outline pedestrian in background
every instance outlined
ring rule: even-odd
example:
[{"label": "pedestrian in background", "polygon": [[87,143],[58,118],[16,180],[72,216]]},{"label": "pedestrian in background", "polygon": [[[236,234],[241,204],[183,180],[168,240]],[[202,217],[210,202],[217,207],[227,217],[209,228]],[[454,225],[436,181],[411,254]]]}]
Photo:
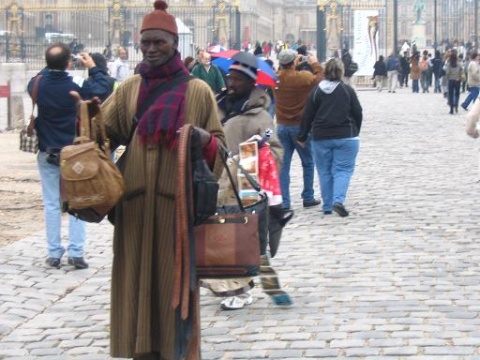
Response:
[{"label": "pedestrian in background", "polygon": [[[104,99],[109,91],[109,86],[106,73],[96,66],[92,58],[86,53],[80,54],[79,61],[89,69],[89,79],[84,81],[80,85],[74,82],[72,77],[66,71],[71,63],[71,52],[65,44],[55,44],[48,47],[45,53],[46,67],[37,76],[41,75],[38,84],[37,98],[38,114],[35,124],[35,128],[39,141],[39,151],[37,157],[37,161],[41,182],[44,207],[45,225],[48,252],[47,265],[58,268],[61,264],[62,257],[65,252],[61,239],[61,210],[59,153],[62,148],[73,143],[76,133],[77,107],[74,99],[70,94],[71,90],[77,92],[86,100],[96,96]],[[67,248],[68,254],[68,263],[78,269],[88,269],[88,264],[84,259],[84,248],[86,235],[85,228],[85,223],[74,216],[69,215],[69,223],[68,234],[69,244]],[[31,97],[36,77],[29,80],[28,91]]]},{"label": "pedestrian in background", "polygon": [[434,79],[434,93],[441,93],[441,78],[442,74],[443,62],[440,51],[436,49],[435,54],[435,55],[431,62],[432,62],[432,71]]},{"label": "pedestrian in background", "polygon": [[128,61],[128,52],[122,47],[118,47],[118,54],[117,58],[113,63],[111,69],[111,76],[113,77],[120,83],[128,78],[130,74],[129,66]]},{"label": "pedestrian in background", "polygon": [[448,103],[448,80],[446,76],[445,77],[446,71],[445,73],[448,64],[450,60],[452,49],[448,49],[445,53],[443,57],[443,62],[442,73],[441,84],[443,95],[447,100],[447,105]]},{"label": "pedestrian in background", "polygon": [[296,50],[288,49],[280,52],[278,57],[281,68],[277,73],[279,81],[273,93],[276,99],[276,110],[277,134],[284,149],[283,166],[280,172],[280,181],[284,208],[289,210],[291,206],[290,189],[290,174],[291,162],[294,152],[297,151],[301,161],[303,173],[303,189],[301,194],[304,208],[320,205],[320,200],[315,199],[313,186],[314,178],[314,163],[310,141],[306,141],[302,148],[296,141],[300,128],[300,122],[303,116],[309,93],[320,81],[323,75],[323,69],[314,56],[310,56],[308,61],[313,69],[313,73],[307,70],[296,70],[296,65],[301,59],[302,55],[298,56]]},{"label": "pedestrian in background", "polygon": [[348,49],[343,49],[342,52],[341,59],[344,66],[344,75],[343,82],[351,86],[352,86],[352,82],[351,79],[354,74],[356,71],[352,66],[353,62],[352,57]]},{"label": "pedestrian in background", "polygon": [[387,70],[383,55],[380,55],[378,60],[375,62],[374,67],[374,71],[373,76],[375,80],[377,87],[377,91],[381,92],[386,84],[387,76]]},{"label": "pedestrian in background", "polygon": [[391,93],[395,93],[398,81],[398,71],[400,67],[400,62],[397,55],[393,53],[391,53],[388,58],[387,61],[387,65],[388,87],[388,92]]},{"label": "pedestrian in background", "polygon": [[296,70],[300,71],[301,70],[307,70],[313,73],[315,73],[314,72],[313,68],[309,60],[309,54],[308,54],[306,45],[301,45],[297,48],[297,52],[300,57],[300,61],[297,61]]},{"label": "pedestrian in background", "polygon": [[310,133],[312,133],[312,146],[320,182],[323,202],[323,211],[326,216],[335,211],[341,218],[350,215],[344,205],[350,181],[354,171],[356,159],[359,149],[359,135],[363,119],[362,110],[355,91],[348,85],[341,81],[344,71],[342,62],[337,59],[331,59],[325,64],[324,78],[309,96],[304,116],[301,122],[298,138],[300,145],[304,146]]},{"label": "pedestrian in background", "polygon": [[186,58],[185,56],[184,63],[185,67],[190,71],[192,70],[195,64],[195,58],[194,58],[191,56],[187,56]]},{"label": "pedestrian in background", "polygon": [[404,51],[403,55],[400,59],[400,63],[402,71],[402,77],[400,82],[400,86],[403,87],[404,86],[408,88],[408,80],[410,72],[410,59],[407,51]]},{"label": "pedestrian in background", "polygon": [[[153,359],[200,359],[199,287],[193,281],[189,286],[188,303],[183,296],[181,300],[175,296],[174,288],[177,284],[175,275],[179,270],[175,268],[175,227],[187,214],[177,214],[174,209],[180,206],[176,191],[178,180],[175,175],[178,161],[178,131],[185,124],[192,124],[200,135],[205,159],[218,177],[223,167],[221,159],[217,154],[217,141],[223,142],[223,131],[218,118],[216,101],[213,93],[205,82],[192,77],[183,64],[178,49],[178,30],[174,16],[168,13],[166,1],[156,0],[155,10],[145,16],[142,21],[140,45],[144,60],[139,67],[139,74],[131,77],[119,85],[118,89],[103,103],[102,108],[108,138],[115,144],[126,145],[123,172],[126,188],[125,195],[115,208],[111,292],[110,351],[113,358]],[[152,103],[141,116],[138,112],[161,85],[167,85],[162,94],[157,94]],[[187,307],[189,316],[183,316],[181,309]]]},{"label": "pedestrian in background", "polygon": [[215,65],[211,63],[211,55],[206,51],[204,51],[199,54],[199,62],[192,68],[191,73],[198,78],[201,79],[207,83],[215,94],[221,93],[225,88],[225,83],[221,72]]},{"label": "pedestrian in background", "polygon": [[428,55],[428,51],[424,50],[422,54],[422,56],[419,62],[420,74],[420,79],[421,83],[422,93],[428,93],[429,91],[429,84],[428,77],[430,65],[429,64]]},{"label": "pedestrian in background", "polygon": [[470,103],[475,101],[479,95],[480,85],[480,69],[479,58],[480,60],[479,54],[475,51],[473,51],[470,56],[470,60],[467,71],[467,79],[469,94],[461,105],[463,109],[467,110]]},{"label": "pedestrian in background", "polygon": [[450,57],[445,69],[445,76],[448,82],[448,104],[450,107],[450,114],[458,113],[458,108],[460,92],[461,81],[463,80],[463,68],[458,62],[458,58],[456,50],[452,50]]},{"label": "pedestrian in background", "polygon": [[411,67],[410,72],[410,78],[412,81],[412,92],[415,93],[419,93],[419,78],[420,80],[421,73],[419,65],[419,54],[420,53],[416,52],[412,55],[410,67]]}]

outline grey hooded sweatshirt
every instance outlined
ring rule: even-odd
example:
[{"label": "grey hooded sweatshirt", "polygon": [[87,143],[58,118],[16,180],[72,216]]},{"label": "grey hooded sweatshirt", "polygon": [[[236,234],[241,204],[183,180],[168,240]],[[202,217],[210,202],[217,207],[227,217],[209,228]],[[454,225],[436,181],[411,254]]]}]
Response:
[{"label": "grey hooded sweatshirt", "polygon": [[307,101],[305,113],[300,125],[300,131],[298,137],[299,141],[305,142],[311,132],[313,140],[336,139],[357,137],[359,135],[363,117],[362,112],[362,108],[355,92],[350,86],[338,81],[323,80],[311,92]]}]

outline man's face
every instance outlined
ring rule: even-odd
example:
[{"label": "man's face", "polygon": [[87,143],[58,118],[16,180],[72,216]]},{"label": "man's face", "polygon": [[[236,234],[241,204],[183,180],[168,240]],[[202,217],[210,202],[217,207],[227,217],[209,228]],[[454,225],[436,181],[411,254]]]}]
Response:
[{"label": "man's face", "polygon": [[118,53],[120,58],[121,60],[122,58],[122,60],[127,58],[127,53],[125,49],[121,48]]},{"label": "man's face", "polygon": [[246,76],[236,71],[231,71],[228,77],[227,82],[227,86],[228,88],[227,93],[229,97],[238,98],[243,97],[249,94],[253,88],[255,83]]},{"label": "man's face", "polygon": [[203,55],[202,55],[200,60],[203,65],[210,65],[211,61],[211,57],[209,53],[205,52],[204,51]]},{"label": "man's face", "polygon": [[162,30],[147,30],[142,33],[141,38],[140,48],[144,57],[144,60],[149,66],[154,67],[165,64],[174,54],[178,46],[174,36],[171,34]]}]

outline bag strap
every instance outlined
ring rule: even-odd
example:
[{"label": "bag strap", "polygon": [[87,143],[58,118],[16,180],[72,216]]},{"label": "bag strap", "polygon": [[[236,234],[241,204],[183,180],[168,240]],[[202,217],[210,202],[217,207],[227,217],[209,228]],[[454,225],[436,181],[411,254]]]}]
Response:
[{"label": "bag strap", "polygon": [[42,76],[43,75],[37,75],[35,78],[33,86],[31,98],[32,100],[32,108],[30,116],[30,120],[26,130],[27,130],[27,135],[29,136],[33,136],[36,121],[36,117],[34,115],[34,110],[37,102],[38,96],[38,89],[40,80]]},{"label": "bag strap", "polygon": [[42,77],[42,75],[37,75],[35,78],[32,90],[32,96],[31,94],[32,104],[32,109],[30,117],[30,124],[34,118],[34,110],[37,103],[38,97],[38,89],[40,80]]}]

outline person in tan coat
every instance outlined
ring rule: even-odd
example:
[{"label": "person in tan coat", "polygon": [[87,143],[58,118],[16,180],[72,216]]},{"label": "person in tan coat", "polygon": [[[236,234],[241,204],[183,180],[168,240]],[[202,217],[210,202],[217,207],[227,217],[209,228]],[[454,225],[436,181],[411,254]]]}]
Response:
[{"label": "person in tan coat", "polygon": [[419,53],[417,51],[412,57],[410,67],[411,67],[410,74],[410,78],[412,81],[412,92],[415,93],[419,93],[419,82],[421,75],[421,71],[419,65],[419,61],[420,61],[419,57]]},{"label": "person in tan coat", "polygon": [[303,190],[301,195],[303,200],[303,207],[307,208],[316,206],[320,204],[320,200],[315,199],[313,186],[314,176],[314,162],[310,143],[307,141],[304,148],[300,147],[296,141],[300,126],[300,122],[303,116],[306,102],[310,91],[319,83],[323,76],[323,69],[314,56],[309,56],[308,61],[314,72],[304,70],[299,71],[295,69],[298,62],[302,60],[297,54],[295,50],[288,49],[280,52],[279,57],[279,62],[282,68],[277,73],[279,81],[276,88],[274,88],[274,96],[276,100],[276,109],[277,133],[284,149],[283,166],[280,175],[280,179],[283,201],[283,207],[288,210],[291,206],[290,191],[289,192],[290,180],[290,168],[293,154],[296,150],[301,160],[303,172]]},{"label": "person in tan coat", "polygon": [[[189,78],[188,69],[183,65],[178,50],[178,32],[175,18],[166,12],[167,4],[161,0],[156,0],[154,11],[143,18],[140,47],[145,59],[139,69],[139,74],[126,79],[101,107],[106,124],[107,137],[115,144],[126,145],[123,172],[126,188],[125,195],[115,209],[112,270],[110,351],[112,357],[155,360],[200,359],[200,332],[198,286],[193,289],[188,304],[188,318],[183,316],[174,298],[175,254],[175,217],[177,179],[175,175],[178,153],[178,130],[185,124],[193,124],[200,134],[206,160],[219,178],[223,167],[221,159],[217,154],[217,142],[224,142],[223,131],[218,118],[216,101],[213,92],[203,80]],[[161,94],[137,121],[136,114],[139,107],[145,102],[156,87],[183,76],[188,78],[189,82],[183,82]]]}]

